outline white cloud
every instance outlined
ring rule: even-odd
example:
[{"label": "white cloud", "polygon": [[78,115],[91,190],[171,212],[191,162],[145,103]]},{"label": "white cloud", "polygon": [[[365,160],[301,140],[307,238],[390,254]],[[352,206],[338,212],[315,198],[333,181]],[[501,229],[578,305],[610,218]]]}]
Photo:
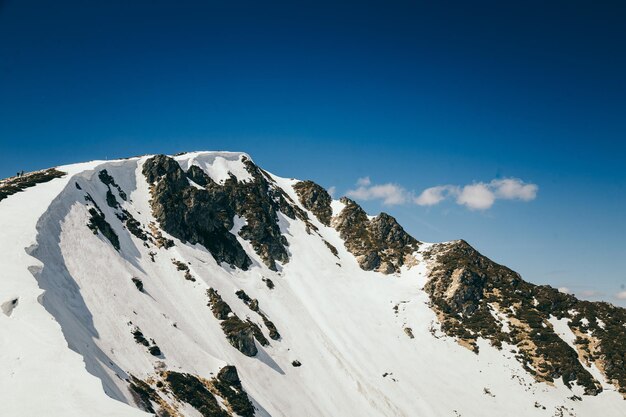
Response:
[{"label": "white cloud", "polygon": [[357,200],[382,200],[385,205],[396,205],[410,202],[422,206],[434,206],[448,199],[453,199],[458,204],[466,207],[471,210],[488,210],[498,199],[509,200],[530,201],[536,198],[538,190],[537,184],[528,183],[516,178],[495,179],[489,182],[480,182],[464,185],[442,185],[426,188],[416,197],[414,193],[405,189],[397,184],[389,183],[377,185],[373,185],[369,176],[360,178],[356,182],[357,188],[347,191],[346,195]]},{"label": "white cloud", "polygon": [[626,291],[622,291],[615,294],[615,297],[620,300],[626,300]]},{"label": "white cloud", "polygon": [[346,192],[346,196],[359,200],[382,200],[384,205],[396,205],[405,203],[409,197],[409,193],[405,189],[398,185],[390,183],[378,185],[372,185],[368,176],[364,178],[360,178],[357,182],[357,188]]},{"label": "white cloud", "polygon": [[414,199],[415,204],[422,206],[430,206],[435,205],[439,203],[448,197],[448,195],[457,194],[458,192],[458,187],[452,186],[436,186],[425,189],[419,196]]},{"label": "white cloud", "polygon": [[558,291],[565,294],[570,294],[571,292],[569,288],[567,287],[560,287],[559,286]]},{"label": "white cloud", "polygon": [[487,184],[481,183],[475,183],[477,184],[467,185],[463,187],[456,200],[457,204],[464,205],[472,210],[484,210],[490,208],[495,201],[496,197],[494,193]]},{"label": "white cloud", "polygon": [[334,186],[332,186],[328,188],[327,192],[328,192],[330,196],[334,198],[336,193],[336,187]]},{"label": "white cloud", "polygon": [[514,178],[504,179],[492,180],[490,184],[495,193],[498,198],[514,200],[516,199],[524,201],[529,201],[535,199],[537,194],[538,188],[537,184],[525,184],[522,180]]},{"label": "white cloud", "polygon": [[356,183],[356,185],[362,187],[366,187],[370,185],[371,183],[371,181],[369,176],[365,177],[363,177],[358,179]]},{"label": "white cloud", "polygon": [[507,178],[505,179],[495,179],[489,182],[480,182],[462,186],[452,185],[441,185],[425,189],[414,201],[417,205],[428,206],[436,205],[450,197],[455,199],[456,203],[467,207],[472,210],[485,210],[491,208],[497,199],[528,201],[534,200],[537,196],[538,188],[537,184],[530,184],[516,178]]}]

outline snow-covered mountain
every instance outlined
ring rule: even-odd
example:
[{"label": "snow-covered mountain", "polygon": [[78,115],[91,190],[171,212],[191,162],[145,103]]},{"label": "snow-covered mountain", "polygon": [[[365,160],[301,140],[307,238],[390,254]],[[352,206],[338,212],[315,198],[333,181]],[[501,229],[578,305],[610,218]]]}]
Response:
[{"label": "snow-covered mountain", "polygon": [[626,416],[626,311],[608,304],[582,301],[547,286],[529,285],[516,273],[483,257],[464,241],[430,244],[409,236],[391,215],[370,216],[349,199],[333,200],[323,188],[312,182],[281,178],[260,169],[245,153],[199,152],[171,156],[157,155],[63,166],[0,181],[0,416],[290,416]]}]

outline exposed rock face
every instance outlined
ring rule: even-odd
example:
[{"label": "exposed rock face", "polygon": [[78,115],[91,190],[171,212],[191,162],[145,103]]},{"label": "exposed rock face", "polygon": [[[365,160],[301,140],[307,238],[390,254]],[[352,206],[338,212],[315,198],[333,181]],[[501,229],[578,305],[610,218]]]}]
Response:
[{"label": "exposed rock face", "polygon": [[160,224],[162,229],[184,242],[198,243],[207,248],[218,262],[222,262],[244,269],[250,267],[251,261],[235,237],[230,231],[234,225],[233,220],[235,213],[224,190],[217,188],[201,190],[190,185],[184,172],[178,163],[172,158],[162,155],[158,155],[146,161],[143,167],[143,172],[151,186],[152,199],[151,203],[153,214]]},{"label": "exposed rock face", "polygon": [[252,357],[257,355],[258,351],[254,341],[260,334],[262,339],[267,345],[267,340],[262,336],[262,332],[251,323],[247,321],[243,321],[234,315],[221,322],[221,326],[227,339],[231,345],[245,355]]},{"label": "exposed rock face", "polygon": [[131,381],[129,384],[129,389],[136,394],[135,400],[141,409],[150,413],[155,413],[155,410],[151,402],[153,401],[157,402],[158,395],[156,391],[146,383],[131,375]]},{"label": "exposed rock face", "polygon": [[[256,252],[270,269],[277,270],[276,262],[286,263],[289,259],[287,249],[288,242],[280,231],[278,213],[280,212],[293,219],[297,217],[306,220],[306,213],[296,207],[282,189],[273,186],[273,181],[270,176],[244,157],[242,161],[252,177],[251,181],[240,182],[233,175],[221,185],[216,183],[197,166],[191,166],[186,174],[175,160],[162,154],[145,161],[143,172],[152,187],[152,209],[163,230],[184,241],[201,244],[209,250],[218,262],[224,262],[245,270],[251,265],[251,261],[235,237],[230,231],[233,227],[235,215],[246,220],[238,234],[251,243]],[[188,179],[205,188],[201,190],[191,185]]]},{"label": "exposed rock face", "polygon": [[[125,225],[128,231],[136,237],[144,242],[148,240],[148,235],[142,228],[141,223],[134,218],[132,214],[122,207],[112,191],[112,188],[116,189],[120,198],[125,201],[128,199],[126,194],[122,189],[115,181],[113,177],[105,170],[100,171],[98,175],[99,179],[107,186],[106,201],[108,206],[112,208],[115,212],[116,217]],[[76,183],[77,187],[80,186]]]},{"label": "exposed rock face", "polygon": [[253,311],[257,313],[262,319],[265,326],[268,330],[271,339],[276,340],[280,340],[280,335],[274,323],[269,319],[265,313],[260,310],[258,300],[256,299],[252,299],[242,290],[235,292],[239,298]]},{"label": "exposed rock face", "polygon": [[[113,177],[108,173],[106,169],[105,170],[101,170],[98,175],[99,175],[99,179],[109,188],[110,191],[111,187],[116,188],[121,198],[125,201],[127,200],[127,195],[115,181]],[[108,199],[108,194],[107,197]]]},{"label": "exposed rock face", "polygon": [[[436,245],[424,256],[432,261],[431,279],[424,287],[431,298],[432,308],[438,313],[444,333],[458,337],[462,344],[477,352],[476,339],[481,337],[491,341],[493,345],[500,347],[504,341],[518,348],[518,358],[527,370],[539,380],[551,382],[562,377],[564,382],[568,386],[575,382],[584,387],[586,394],[594,395],[602,391],[600,384],[580,363],[595,362],[615,384],[622,393],[626,392],[626,373],[624,369],[624,348],[626,344],[626,328],[622,325],[626,319],[624,310],[605,303],[595,303],[578,300],[574,297],[547,286],[537,286],[523,281],[517,273],[484,257],[464,241]],[[556,334],[550,320],[552,316],[556,319],[569,319],[569,327],[578,337],[576,350],[571,347]],[[602,321],[604,329],[597,323],[598,318]],[[612,337],[607,337],[609,325]]]},{"label": "exposed rock face", "polygon": [[245,391],[244,391],[235,366],[226,366],[219,371],[217,377],[211,381],[220,394],[227,402],[234,413],[242,417],[254,417],[254,408]]},{"label": "exposed rock face", "polygon": [[229,343],[243,354],[252,357],[259,353],[254,341],[255,339],[263,346],[268,346],[269,342],[265,337],[258,325],[249,320],[243,321],[234,313],[230,307],[214,289],[210,288],[207,292],[209,299],[209,305],[215,317],[221,321],[221,327]]},{"label": "exposed rock face", "polygon": [[167,373],[165,379],[174,395],[179,400],[187,403],[197,410],[203,417],[228,417],[229,415],[226,411],[221,408],[217,400],[209,390],[209,387],[204,382],[194,375],[172,371]]},{"label": "exposed rock face", "polygon": [[85,200],[93,205],[88,210],[90,217],[87,227],[95,234],[101,233],[112,245],[116,250],[120,251],[120,244],[118,236],[106,219],[105,215],[89,194],[85,195]]},{"label": "exposed rock face", "polygon": [[197,184],[201,186],[205,187],[210,184],[215,184],[213,180],[199,167],[193,164],[188,170],[186,174],[188,178]]},{"label": "exposed rock face", "polygon": [[332,219],[332,226],[339,231],[347,249],[356,257],[361,267],[365,270],[373,270],[387,274],[399,271],[400,267],[406,263],[408,257],[419,248],[419,242],[404,231],[394,218],[383,212],[374,219],[370,220],[364,210],[355,202],[345,197],[340,200],[345,206],[341,213]]},{"label": "exposed rock face", "polygon": [[245,166],[253,178],[253,182],[239,183],[235,181],[227,180],[224,186],[230,196],[231,203],[236,213],[241,217],[245,218],[246,222],[239,233],[241,237],[251,242],[256,252],[270,269],[276,270],[276,261],[287,263],[289,259],[286,247],[288,243],[286,239],[282,234],[278,225],[278,212],[281,211],[290,218],[295,218],[294,210],[291,204],[286,200],[286,196],[282,190],[271,187],[268,181],[270,177],[248,160],[244,160]]},{"label": "exposed rock face", "polygon": [[130,376],[129,387],[134,394],[137,404],[144,410],[160,417],[168,416],[173,417],[180,416],[179,410],[181,403],[186,403],[204,417],[253,417],[255,409],[240,381],[237,370],[234,366],[229,365],[221,369],[214,378],[206,379],[194,374],[171,371],[160,372],[143,381],[132,375]]},{"label": "exposed rock face", "polygon": [[331,221],[332,213],[331,203],[332,199],[329,193],[322,187],[312,181],[299,181],[293,187],[297,194],[300,202],[304,207],[315,215],[322,224],[329,226]]}]

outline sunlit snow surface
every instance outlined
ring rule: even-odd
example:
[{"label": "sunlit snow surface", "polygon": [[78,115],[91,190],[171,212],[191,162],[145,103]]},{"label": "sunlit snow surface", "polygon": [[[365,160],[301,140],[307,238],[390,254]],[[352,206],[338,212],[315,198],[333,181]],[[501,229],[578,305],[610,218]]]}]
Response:
[{"label": "sunlit snow surface", "polygon": [[[210,377],[226,364],[236,365],[244,387],[258,409],[257,416],[553,416],[563,406],[565,416],[626,416],[626,401],[603,380],[605,391],[596,397],[582,396],[582,389],[569,390],[559,381],[553,386],[535,382],[514,357],[511,345],[498,350],[481,341],[479,356],[442,334],[423,287],[428,278],[428,266],[417,252],[418,264],[393,276],[363,271],[344,247],[337,231],[318,222],[313,214],[308,214],[321,236],[306,233],[306,224],[279,214],[281,228],[289,243],[290,261],[275,272],[268,270],[247,241],[238,238],[254,263],[248,272],[217,264],[206,248],[176,242],[170,250],[149,248],[125,230],[105,201],[106,186],[98,179],[98,172],[105,168],[130,198],[121,205],[146,227],[151,222],[150,195],[141,167],[148,157],[102,162],[58,167],[69,175],[13,195],[0,203],[0,304],[16,299],[20,300],[10,314],[0,313],[0,416],[132,416],[147,415],[136,408],[125,381],[129,374],[145,379],[161,368]],[[218,323],[207,306],[206,289],[215,287],[237,315],[262,324],[261,318],[238,299],[234,292],[242,288],[250,297],[258,299],[261,310],[275,323],[282,337],[250,359],[228,344]],[[232,174],[240,181],[251,180],[240,153],[198,152],[175,157],[183,169],[196,164],[220,184]],[[88,216],[84,195],[90,193],[120,238],[121,251],[117,252],[103,236],[94,234],[86,227]],[[158,344],[165,357],[156,359],[132,339],[130,322]],[[550,322],[565,341],[571,342],[573,336],[566,323],[555,318]],[[292,180],[274,177],[276,184],[297,202]],[[187,281],[171,260],[187,262],[196,282]],[[141,278],[146,293],[139,293],[130,278]],[[338,249],[338,259],[330,252],[323,238]],[[238,218],[232,231],[235,235],[246,220]],[[333,201],[333,215],[337,215],[343,204]],[[262,278],[270,278],[276,286],[271,291]],[[583,402],[568,399],[575,394],[583,397]],[[292,367],[293,360],[301,361],[302,367]],[[403,329],[412,328],[413,340]],[[153,263],[148,252],[157,252]]]}]

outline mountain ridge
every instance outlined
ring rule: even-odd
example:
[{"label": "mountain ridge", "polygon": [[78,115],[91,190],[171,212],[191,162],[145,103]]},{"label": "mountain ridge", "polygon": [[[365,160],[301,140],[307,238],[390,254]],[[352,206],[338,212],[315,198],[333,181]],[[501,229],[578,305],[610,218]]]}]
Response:
[{"label": "mountain ridge", "polygon": [[[134,407],[162,415],[325,415],[330,413],[384,415],[488,415],[468,406],[467,401],[477,402],[495,413],[514,413],[518,406],[531,416],[548,412],[587,415],[601,408],[609,415],[623,414],[625,326],[624,310],[607,304],[580,301],[548,287],[528,284],[516,273],[484,257],[463,240],[431,245],[409,236],[393,217],[383,213],[371,219],[352,199],[333,200],[317,183],[279,178],[259,168],[246,153],[196,152],[171,156],[159,155],[58,167],[66,175],[39,183],[29,174],[34,186],[8,194],[0,204],[0,218],[5,228],[25,210],[36,211],[4,237],[2,267],[20,271],[2,292],[1,327],[32,323],[23,310],[56,320],[57,331],[41,324],[54,340],[55,351],[72,356],[72,372],[59,372],[65,388],[76,391],[77,380],[90,381],[80,395],[96,398],[89,404],[50,404],[70,415],[137,415]],[[1,358],[23,384],[31,384],[34,377],[14,363],[31,338],[22,333]],[[450,389],[459,399],[443,404],[440,390],[456,377],[455,371],[472,379],[476,392],[457,384]],[[15,403],[7,402],[16,416],[24,413],[24,398],[4,379],[0,392],[14,392]],[[32,232],[16,244],[28,250],[28,257],[9,245],[21,228]],[[383,344],[393,346],[397,359],[385,359]],[[434,381],[423,381],[409,371],[431,373]],[[52,365],[36,360],[33,353],[29,360],[47,369]],[[344,401],[330,400],[340,392]],[[55,392],[47,383],[39,389]],[[448,367],[445,351],[455,365]],[[404,360],[415,364],[402,370]],[[511,390],[495,393],[501,385]],[[75,354],[85,362],[83,370]]]}]

